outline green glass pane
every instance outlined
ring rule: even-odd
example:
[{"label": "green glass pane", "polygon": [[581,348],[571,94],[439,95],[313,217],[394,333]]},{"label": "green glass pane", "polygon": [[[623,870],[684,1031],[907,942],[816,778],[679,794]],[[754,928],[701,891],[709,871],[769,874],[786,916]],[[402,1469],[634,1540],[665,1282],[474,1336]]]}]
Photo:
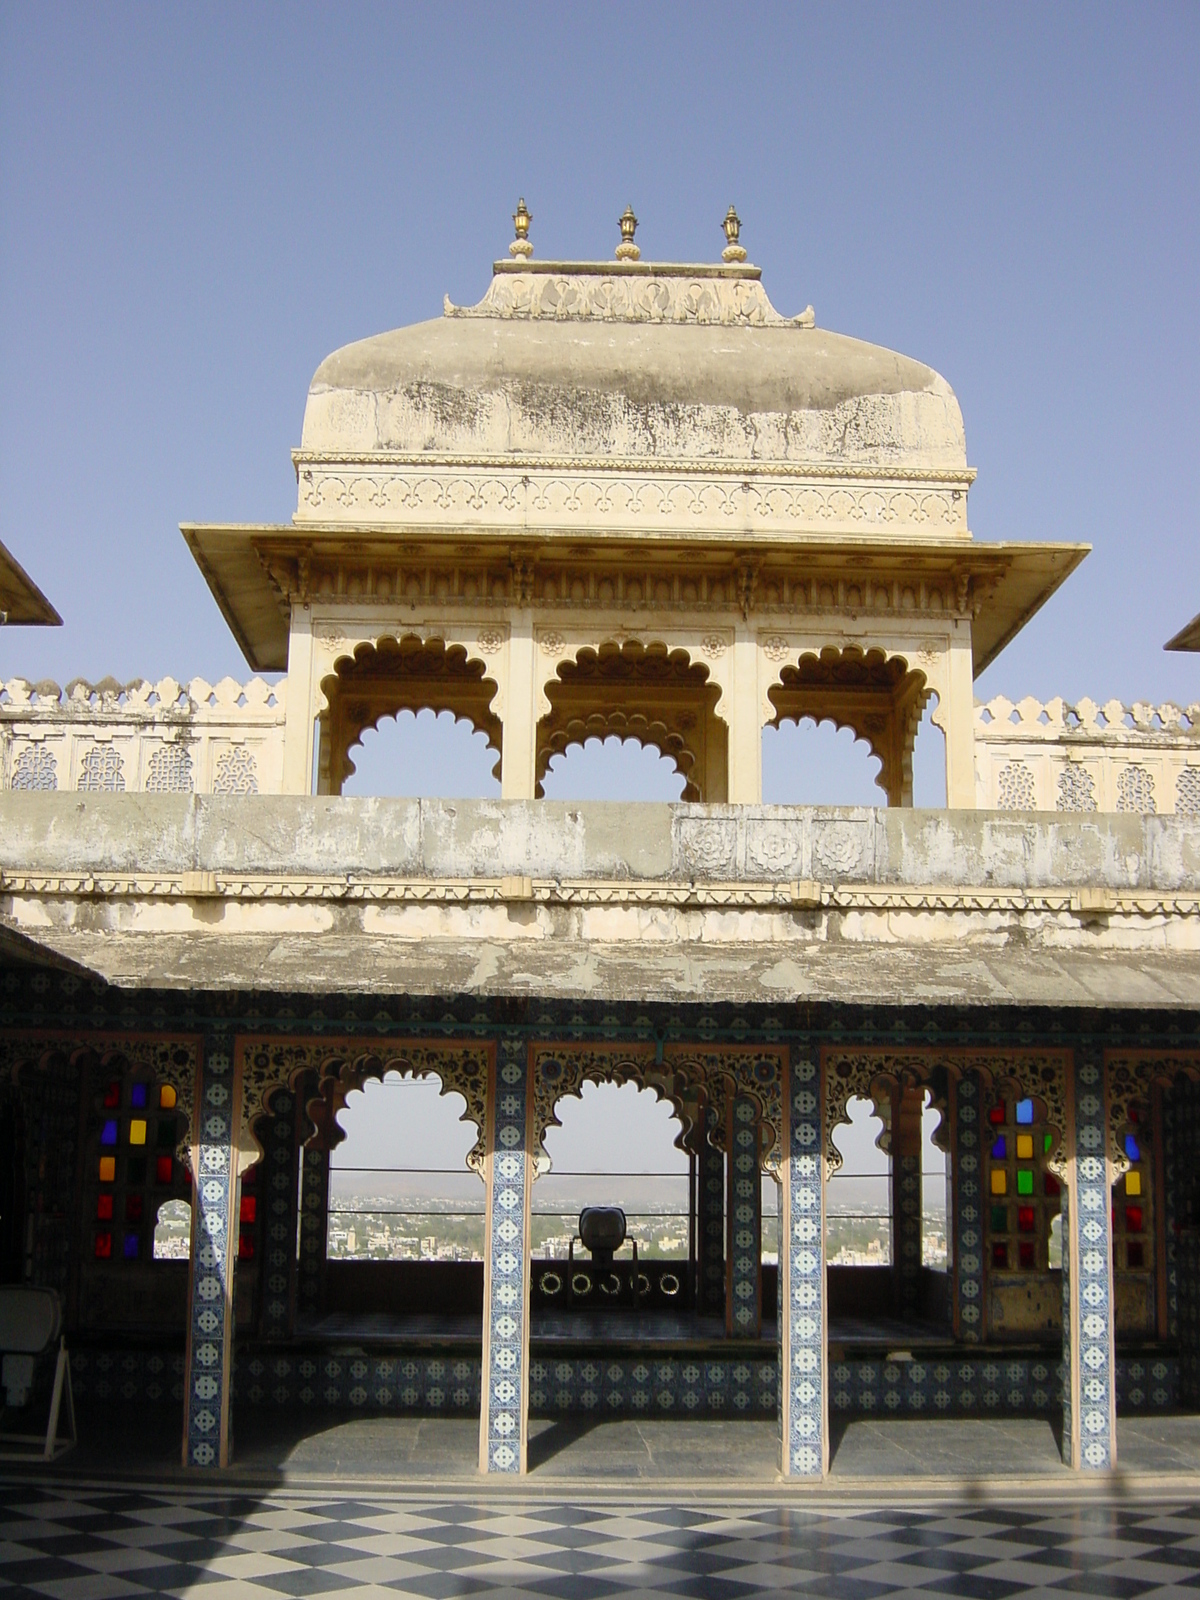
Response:
[{"label": "green glass pane", "polygon": [[991,1233],[996,1234],[1002,1234],[1008,1231],[1007,1207],[1000,1205],[991,1207]]},{"label": "green glass pane", "polygon": [[1048,1154],[1051,1152],[1053,1141],[1053,1137],[1048,1131],[1044,1135],[1044,1153]]},{"label": "green glass pane", "polygon": [[1017,1175],[1017,1194],[1023,1196],[1031,1196],[1033,1192],[1033,1172],[1028,1169],[1019,1169]]}]

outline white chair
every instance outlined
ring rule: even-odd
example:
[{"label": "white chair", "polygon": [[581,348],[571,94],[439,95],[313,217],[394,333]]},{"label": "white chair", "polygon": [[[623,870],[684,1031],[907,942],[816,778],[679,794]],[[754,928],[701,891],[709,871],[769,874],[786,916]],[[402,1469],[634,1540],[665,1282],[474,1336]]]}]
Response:
[{"label": "white chair", "polygon": [[[62,1329],[62,1306],[56,1291],[21,1285],[0,1286],[0,1350],[3,1354],[2,1375],[6,1406],[19,1407],[27,1405],[33,1385],[36,1359],[59,1342],[49,1419],[45,1435],[0,1433],[0,1461],[28,1460],[37,1456],[31,1446],[40,1447],[41,1457],[48,1462],[65,1453],[78,1441],[69,1360]],[[58,1427],[65,1389],[70,1437],[58,1440]]]}]

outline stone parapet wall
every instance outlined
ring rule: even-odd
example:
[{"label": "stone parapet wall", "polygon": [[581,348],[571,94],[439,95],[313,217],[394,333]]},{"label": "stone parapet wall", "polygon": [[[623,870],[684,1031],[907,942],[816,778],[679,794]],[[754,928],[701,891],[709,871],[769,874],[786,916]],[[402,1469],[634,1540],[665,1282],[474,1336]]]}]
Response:
[{"label": "stone parapet wall", "polygon": [[1001,696],[976,705],[974,727],[977,805],[982,809],[1006,811],[1115,812],[1200,816],[1200,702],[1187,707],[1111,701],[1102,706],[1087,698],[1071,704],[1058,697],[1045,702],[1029,697],[1015,704]]},{"label": "stone parapet wall", "polygon": [[272,686],[257,676],[243,685],[228,677],[213,685],[198,677],[183,685],[168,677],[154,684],[138,679],[124,685],[108,678],[95,685],[78,679],[63,689],[53,683],[32,684],[18,677],[0,685],[0,789],[18,791],[267,794],[282,790],[285,683]]}]

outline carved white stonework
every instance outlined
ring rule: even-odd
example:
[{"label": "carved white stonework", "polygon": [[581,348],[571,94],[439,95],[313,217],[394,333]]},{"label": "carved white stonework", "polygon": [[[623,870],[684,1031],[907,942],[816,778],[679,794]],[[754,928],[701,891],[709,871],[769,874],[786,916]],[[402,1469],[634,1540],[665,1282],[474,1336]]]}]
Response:
[{"label": "carved white stonework", "polygon": [[848,534],[909,528],[934,534],[967,537],[967,472],[875,473],[842,475],[824,466],[811,474],[783,460],[769,468],[756,461],[718,469],[704,462],[673,462],[668,472],[647,471],[644,463],[572,463],[559,466],[536,460],[519,467],[391,459],[382,451],[360,462],[296,453],[299,487],[297,521],[469,531],[474,528],[509,528],[516,532],[606,531],[625,534],[664,531],[734,533],[748,527],[764,534]]},{"label": "carved white stonework", "polygon": [[974,731],[977,805],[984,809],[1196,815],[1200,801],[1200,703],[1185,707],[1111,701],[1102,706],[1087,698],[1072,704],[1056,698],[1043,702],[1031,697],[1015,703],[1002,696],[976,706]]},{"label": "carved white stonework", "polygon": [[95,685],[77,679],[64,690],[53,684],[32,685],[20,678],[0,685],[0,787],[20,791],[73,790],[87,792],[278,793],[283,791],[283,758],[286,700],[284,683],[272,686],[257,677],[244,684],[228,677],[213,685],[197,677],[185,686],[167,677],[154,685],[142,679],[123,685],[109,679]]},{"label": "carved white stonework", "polygon": [[611,269],[603,273],[503,272],[495,275],[483,299],[472,307],[458,307],[445,298],[444,314],[449,317],[565,321],[599,321],[659,324],[664,323],[727,326],[812,328],[816,323],[811,305],[794,318],[783,318],[771,304],[757,277],[704,274],[619,273]]}]

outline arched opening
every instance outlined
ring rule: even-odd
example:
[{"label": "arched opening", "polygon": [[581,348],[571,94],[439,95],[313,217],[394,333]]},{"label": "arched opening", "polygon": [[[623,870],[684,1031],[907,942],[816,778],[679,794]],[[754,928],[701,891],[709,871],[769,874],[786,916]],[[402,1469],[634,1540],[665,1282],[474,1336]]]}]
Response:
[{"label": "arched opening", "polygon": [[353,767],[341,786],[342,795],[430,798],[487,798],[501,794],[492,751],[487,734],[447,710],[440,713],[427,709],[414,713],[407,710],[363,730],[351,752]]},{"label": "arched opening", "polygon": [[543,797],[552,800],[612,800],[677,801],[683,797],[685,780],[675,762],[656,748],[631,738],[623,740],[614,735],[607,738],[591,737],[583,743],[575,743],[552,757],[542,783]]},{"label": "arched opening", "polygon": [[[633,1305],[631,1243],[637,1242],[639,1270],[645,1281],[636,1297],[639,1306],[682,1309],[691,1304],[689,1265],[692,1257],[689,1156],[680,1146],[682,1127],[676,1111],[653,1091],[628,1084],[584,1082],[579,1097],[565,1096],[554,1108],[558,1124],[549,1128],[542,1143],[549,1165],[543,1165],[534,1188],[532,1234],[534,1305],[549,1311],[603,1307],[606,1297]],[[618,1294],[579,1239],[581,1213],[585,1207],[617,1207],[625,1214],[627,1243],[614,1261],[622,1288]]]},{"label": "arched opening", "polygon": [[880,759],[872,751],[868,741],[856,735],[851,727],[836,728],[830,720],[817,723],[807,717],[798,720],[777,721],[764,729],[762,736],[762,773],[764,804],[805,805],[878,806],[884,798],[880,791]]},{"label": "arched opening", "polygon": [[946,757],[946,742],[944,732],[932,720],[939,698],[932,693],[923,709],[915,740],[912,759],[913,777],[913,805],[919,808],[942,809],[947,805]]},{"label": "arched opening", "polygon": [[158,1208],[153,1233],[152,1254],[155,1261],[186,1261],[189,1257],[191,1228],[191,1205],[187,1200],[173,1199],[163,1202]]},{"label": "arched opening", "polygon": [[352,657],[339,658],[334,672],[321,681],[328,708],[320,717],[317,780],[319,793],[339,794],[356,767],[351,752],[366,730],[402,712],[449,712],[483,734],[496,756],[494,774],[498,780],[502,733],[500,720],[491,707],[498,685],[486,676],[484,661],[469,657],[465,647],[406,635],[357,646]]},{"label": "arched opening", "polygon": [[889,1153],[879,1145],[885,1131],[884,1123],[871,1100],[853,1095],[846,1104],[847,1121],[836,1126],[831,1137],[843,1160],[828,1179],[826,1189],[826,1260],[831,1267],[862,1268],[889,1268],[892,1260],[891,1214],[891,1162]]},{"label": "arched opening", "polygon": [[945,1274],[948,1263],[947,1234],[948,1199],[947,1190],[948,1170],[946,1153],[934,1140],[941,1123],[941,1114],[931,1103],[932,1096],[927,1090],[924,1095],[921,1124],[921,1263],[923,1268]]},{"label": "arched opening", "polygon": [[[465,1163],[478,1135],[473,1123],[462,1120],[467,1102],[455,1092],[443,1093],[437,1078],[415,1078],[392,1070],[381,1079],[371,1079],[349,1093],[336,1121],[346,1135],[330,1154],[327,1235],[327,1263],[357,1266],[372,1263],[482,1263],[484,1238],[484,1197],[481,1179]],[[330,1280],[329,1305],[337,1306],[336,1285]],[[362,1295],[349,1297],[362,1304]],[[418,1300],[410,1309],[423,1309]]]},{"label": "arched opening", "polygon": [[848,728],[867,742],[881,765],[877,782],[891,805],[911,805],[913,796],[912,751],[921,712],[928,692],[924,673],[910,668],[902,656],[889,656],[881,649],[825,647],[819,654],[804,654],[796,665],[782,667],[778,681],[767,693],[775,712],[773,724],[810,718],[818,724],[829,721],[839,728]]},{"label": "arched opening", "polygon": [[556,679],[545,688],[551,711],[539,723],[537,745],[537,794],[543,795],[543,783],[553,757],[590,739],[632,739],[658,750],[684,778],[682,798],[693,801],[723,802],[727,792],[727,741],[724,723],[714,714],[721,690],[709,682],[709,670],[680,649],[668,651],[664,645],[628,641],[621,646],[612,641],[580,652],[574,661],[560,663]]}]

